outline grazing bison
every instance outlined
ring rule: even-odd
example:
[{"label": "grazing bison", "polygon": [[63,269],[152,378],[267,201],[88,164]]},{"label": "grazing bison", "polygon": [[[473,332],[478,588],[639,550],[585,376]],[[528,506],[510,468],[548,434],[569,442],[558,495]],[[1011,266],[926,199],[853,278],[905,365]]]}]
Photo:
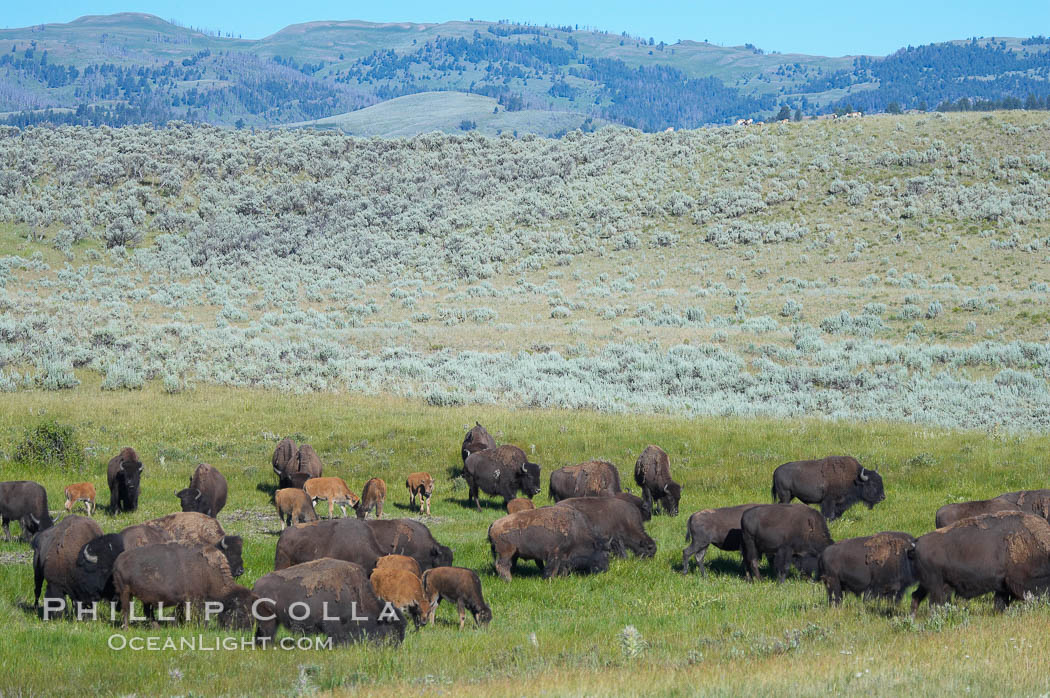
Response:
[{"label": "grazing bison", "polygon": [[414,507],[417,495],[420,497],[420,513],[423,514],[425,504],[426,515],[430,515],[430,502],[434,487],[434,479],[428,472],[417,472],[409,475],[406,480],[406,486],[410,495],[410,505]]},{"label": "grazing bison", "polygon": [[406,555],[415,559],[423,571],[432,567],[451,565],[453,558],[451,549],[437,542],[424,524],[411,519],[394,519],[380,520],[365,521],[385,555]]},{"label": "grazing bison", "polygon": [[[211,544],[191,545],[180,543],[163,543],[124,551],[116,560],[113,571],[114,589],[120,601],[123,627],[127,629],[132,598],[138,598],[145,607],[147,617],[152,618],[155,604],[173,606],[187,602],[220,601],[228,613],[235,604],[247,601],[249,590],[235,583],[225,555],[217,546]],[[250,609],[242,609],[240,615],[247,618]]]},{"label": "grazing bison", "polygon": [[812,576],[817,573],[819,556],[832,542],[825,518],[818,512],[803,504],[766,504],[755,506],[743,512],[741,519],[743,561],[746,576],[749,581],[760,580],[759,563],[761,556],[765,555],[771,564],[779,582],[783,582],[792,563],[802,573]]},{"label": "grazing bison", "polygon": [[73,573],[74,586],[81,601],[113,600],[117,599],[112,579],[113,569],[116,559],[125,549],[123,536],[118,533],[111,533],[94,538],[83,546],[77,556],[75,569]]},{"label": "grazing bison", "polygon": [[1014,504],[1022,511],[1050,520],[1050,489],[1040,489],[1038,490],[1024,490],[1003,494],[999,498],[1010,502]]},{"label": "grazing bison", "polygon": [[88,601],[79,592],[75,583],[74,573],[79,552],[90,541],[102,535],[102,530],[94,520],[88,517],[69,515],[55,525],[35,535],[32,541],[34,577],[34,607],[38,607],[43,581],[47,581],[45,599],[63,599],[68,596],[75,601]]},{"label": "grazing bison", "polygon": [[299,523],[317,521],[318,517],[314,509],[312,498],[304,490],[293,488],[280,489],[275,492],[274,503],[283,531],[286,525],[290,526]]},{"label": "grazing bison", "polygon": [[368,512],[374,509],[376,514],[376,519],[381,519],[383,507],[385,500],[387,489],[385,481],[380,478],[371,478],[365,484],[362,490],[361,498],[355,506],[357,519],[365,519]]},{"label": "grazing bison", "polygon": [[304,473],[313,478],[321,477],[323,473],[323,465],[318,455],[312,446],[308,444],[302,444],[299,448],[291,463],[291,467],[294,472]]},{"label": "grazing bison", "polygon": [[682,487],[671,479],[668,454],[659,447],[654,445],[649,445],[642,452],[636,462],[634,475],[636,483],[642,490],[642,497],[652,512],[654,501],[658,503],[664,512],[672,516],[677,516]]},{"label": "grazing bison", "polygon": [[71,513],[74,506],[80,502],[84,503],[88,516],[91,516],[92,509],[95,505],[96,493],[94,485],[89,482],[71,484],[64,489],[65,501],[65,509],[67,513]]},{"label": "grazing bison", "polygon": [[[243,541],[240,536],[227,535],[215,518],[196,512],[172,513],[166,516],[144,522],[141,526],[148,528],[167,536],[167,542],[176,542],[186,544],[213,544],[223,551],[228,561],[229,567],[234,577],[240,576],[244,570],[242,558]],[[126,549],[133,547],[130,543],[130,535],[123,535],[134,527],[129,527],[122,534]],[[139,531],[135,534],[148,539],[154,537],[152,533]]]},{"label": "grazing bison", "polygon": [[1022,512],[1003,511],[967,518],[919,537],[912,552],[919,585],[912,595],[912,614],[927,595],[932,606],[946,603],[953,592],[961,598],[972,598],[988,593],[995,593],[995,609],[1002,611],[1015,599],[1023,599],[1025,595],[1045,593],[1050,587],[1050,524],[1043,518]]},{"label": "grazing bison", "polygon": [[830,456],[823,459],[789,462],[779,466],[774,470],[772,492],[774,500],[785,504],[796,498],[807,504],[819,503],[821,512],[828,521],[836,519],[856,502],[863,501],[870,508],[885,499],[882,476],[876,471],[864,469],[855,458],[847,456]]},{"label": "grazing bison", "polygon": [[942,506],[937,511],[935,517],[935,528],[943,528],[960,520],[974,516],[1002,511],[1021,511],[1015,503],[1001,497],[997,497],[992,499],[953,503]]},{"label": "grazing bison", "polygon": [[600,539],[608,542],[612,553],[625,558],[627,550],[639,557],[654,557],[657,548],[656,543],[646,532],[641,514],[632,504],[613,497],[574,497],[561,500],[557,506],[571,507],[585,514],[590,522],[593,530]]},{"label": "grazing bison", "polygon": [[465,611],[470,611],[477,627],[490,622],[492,618],[492,611],[483,598],[480,580],[476,572],[467,568],[445,566],[434,568],[423,573],[422,582],[430,607],[429,623],[433,623],[438,605],[443,600],[456,603],[459,615],[459,626],[462,631],[465,621]]},{"label": "grazing bison", "polygon": [[844,540],[828,546],[822,552],[819,561],[819,575],[827,590],[829,606],[841,604],[844,590],[865,598],[884,598],[899,602],[906,589],[918,580],[910,554],[916,541],[910,534],[899,532],[882,532],[875,535]]},{"label": "grazing bison", "polygon": [[368,571],[358,564],[342,560],[325,558],[299,564],[267,574],[255,583],[253,591],[259,601],[256,611],[258,620],[255,638],[273,641],[278,624],[295,633],[327,635],[337,644],[363,640],[400,644],[404,638],[405,624],[404,616],[377,596],[368,577]]},{"label": "grazing bison", "polygon": [[141,477],[144,467],[135,450],[130,447],[125,447],[109,461],[107,468],[107,480],[110,493],[110,499],[109,508],[111,513],[117,513],[122,511],[129,512],[137,509]]},{"label": "grazing bison", "polygon": [[355,519],[343,518],[313,522],[287,528],[281,534],[277,542],[275,558],[275,570],[280,570],[302,563],[326,557],[353,562],[363,567],[369,575],[374,568],[378,559],[390,552],[380,547],[370,527],[366,523]]},{"label": "grazing bison", "polygon": [[607,461],[593,460],[579,464],[560,468],[551,473],[549,484],[550,497],[556,502],[573,497],[612,495],[621,492],[619,473],[615,466]]},{"label": "grazing bison", "polygon": [[29,541],[33,534],[49,528],[54,524],[48,510],[47,493],[44,487],[34,481],[9,481],[0,483],[0,519],[6,540],[11,541],[9,526],[11,521],[18,521],[22,529],[21,536],[22,540]]},{"label": "grazing bison", "polygon": [[334,507],[338,504],[344,517],[347,516],[347,506],[356,507],[359,499],[349,488],[343,479],[336,477],[317,477],[306,480],[302,488],[311,500],[311,507],[319,500],[324,500],[328,502],[329,520],[334,516]]},{"label": "grazing bison", "polygon": [[398,554],[389,554],[378,559],[376,565],[376,570],[391,568],[400,569],[411,573],[418,577],[422,577],[422,571],[418,562],[410,556]]},{"label": "grazing bison", "polygon": [[704,560],[708,547],[713,544],[719,549],[727,551],[741,551],[742,543],[741,518],[744,512],[758,505],[754,504],[744,504],[735,506],[701,510],[691,515],[687,523],[686,539],[689,545],[683,550],[683,563],[682,574],[690,573],[690,558],[694,557],[702,575],[707,576]]},{"label": "grazing bison", "polygon": [[575,571],[588,573],[605,572],[608,568],[608,543],[596,536],[586,515],[572,507],[552,506],[510,514],[497,520],[490,525],[488,535],[497,573],[506,581],[510,581],[512,569],[518,559],[535,560],[545,578]]},{"label": "grazing bison", "polygon": [[389,602],[402,613],[410,615],[418,628],[428,623],[430,613],[430,607],[419,576],[407,571],[390,567],[382,568],[377,568],[371,574],[369,579],[377,595],[382,599]]},{"label": "grazing bison", "polygon": [[181,502],[182,512],[198,512],[214,518],[225,506],[228,488],[226,479],[219,471],[209,464],[201,463],[196,468],[191,478],[189,487],[174,494]]},{"label": "grazing bison", "polygon": [[507,502],[506,507],[508,513],[511,514],[521,511],[536,509],[534,503],[528,498],[517,497]]},{"label": "grazing bison", "polygon": [[461,453],[464,464],[469,456],[473,453],[483,450],[498,447],[494,439],[480,423],[476,422],[476,426],[470,429],[463,439]]},{"label": "grazing bison", "polygon": [[464,466],[464,477],[469,487],[469,500],[473,502],[480,512],[479,490],[493,496],[501,496],[504,501],[504,506],[520,492],[531,498],[540,492],[540,466],[528,461],[523,450],[514,445],[504,445],[471,454],[466,460]]},{"label": "grazing bison", "polygon": [[279,483],[284,481],[287,472],[292,461],[298,450],[295,441],[288,437],[284,437],[278,444],[272,456],[272,465],[274,473],[278,476]]}]

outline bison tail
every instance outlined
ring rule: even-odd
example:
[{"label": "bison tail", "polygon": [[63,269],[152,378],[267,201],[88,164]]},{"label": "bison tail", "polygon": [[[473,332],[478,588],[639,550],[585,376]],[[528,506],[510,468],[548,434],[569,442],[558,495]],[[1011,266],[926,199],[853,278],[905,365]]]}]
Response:
[{"label": "bison tail", "polygon": [[774,484],[771,488],[771,498],[773,502],[775,504],[778,500],[775,482]]}]

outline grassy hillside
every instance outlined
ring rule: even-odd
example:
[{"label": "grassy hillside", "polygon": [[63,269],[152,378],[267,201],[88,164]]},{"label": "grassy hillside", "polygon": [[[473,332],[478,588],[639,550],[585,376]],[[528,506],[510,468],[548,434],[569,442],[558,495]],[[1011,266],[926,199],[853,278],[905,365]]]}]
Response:
[{"label": "grassy hillside", "polygon": [[[73,22],[0,30],[0,39],[13,50],[0,52],[0,112],[16,112],[5,120],[11,124],[67,123],[80,125],[162,123],[172,120],[258,127],[328,118],[405,95],[442,91],[464,92],[496,98],[509,110],[569,112],[654,132],[730,122],[743,117],[772,118],[783,107],[809,115],[857,109],[873,112],[937,108],[1047,108],[1050,51],[1042,39],[992,38],[909,47],[886,57],[828,57],[772,53],[750,45],[723,48],[685,36],[671,46],[631,35],[557,27],[475,21],[434,24],[319,21],[293,25],[259,40],[236,39],[231,32],[204,32],[171,24],[151,15],[126,13],[83,17]],[[545,118],[536,125],[540,133],[563,130]],[[522,115],[516,121],[527,129],[534,117]],[[406,123],[393,131],[414,132]]]},{"label": "grassy hillside", "polygon": [[[501,108],[497,100],[489,97],[456,92],[431,92],[400,97],[360,110],[311,121],[289,124],[289,128],[306,127],[335,128],[349,135],[366,137],[377,136],[392,138],[413,136],[434,131],[476,130],[485,135],[494,136],[504,132],[511,134],[519,132],[550,136],[579,128],[588,118],[578,113],[531,110],[509,112]],[[461,125],[465,121],[472,122],[473,128],[463,129]]]},{"label": "grassy hillside", "polygon": [[[920,534],[932,528],[934,510],[943,503],[1045,485],[1046,436],[1022,438],[874,423],[858,424],[825,421],[616,416],[580,411],[430,407],[417,401],[337,395],[297,396],[267,391],[208,388],[172,396],[154,382],[131,393],[99,391],[98,378],[82,373],[83,385],[73,392],[26,391],[7,396],[0,407],[0,479],[34,478],[47,486],[52,509],[60,509],[63,484],[88,479],[104,490],[104,462],[123,445],[135,445],[145,464],[140,512],[97,518],[106,532],[170,512],[194,465],[202,460],[217,466],[230,481],[230,500],[219,518],[226,530],[245,536],[245,584],[271,570],[279,525],[268,502],[270,454],[278,437],[288,434],[316,446],[328,473],[345,478],[356,492],[369,476],[382,476],[391,488],[386,509],[392,516],[415,516],[401,482],[409,471],[428,470],[438,479],[431,516],[423,519],[438,539],[454,548],[456,564],[477,569],[495,618],[487,629],[458,631],[454,609],[442,606],[435,626],[409,631],[402,648],[352,647],[330,651],[111,651],[108,638],[125,633],[105,622],[39,621],[26,606],[32,596],[32,572],[25,543],[0,543],[0,616],[6,639],[0,646],[0,692],[15,694],[304,694],[318,689],[343,694],[439,691],[501,696],[538,692],[604,694],[678,692],[729,695],[759,691],[771,694],[1040,694],[1050,689],[1043,660],[1050,648],[1044,629],[1050,613],[1043,599],[1019,605],[998,616],[987,598],[930,613],[924,605],[914,621],[900,608],[848,598],[840,609],[828,610],[822,587],[792,575],[785,584],[743,582],[738,554],[710,550],[708,577],[679,574],[687,514],[704,507],[768,500],[771,470],[779,463],[805,455],[850,452],[885,475],[888,499],[873,510],[857,506],[830,527],[836,540],[891,529]],[[511,583],[494,576],[485,530],[502,512],[488,501],[480,514],[464,505],[466,487],[456,477],[461,434],[478,418],[500,441],[521,444],[543,467],[544,489],[536,503],[545,505],[547,476],[553,468],[597,457],[613,460],[628,481],[634,459],[647,442],[660,443],[671,453],[673,475],[684,485],[681,516],[655,518],[648,527],[660,547],[654,560],[618,559],[604,575],[541,580],[531,564],[520,564]],[[84,471],[32,471],[7,460],[25,430],[46,417],[74,426],[89,458]],[[193,626],[174,629],[138,625],[125,634],[131,637],[203,637],[211,643],[232,633]]]},{"label": "grassy hillside", "polygon": [[1042,113],[1009,113],[871,118],[645,135],[611,128],[556,140],[433,134],[386,142],[311,131],[237,133],[211,128],[26,130],[0,138],[0,155],[14,165],[0,181],[0,243],[4,316],[0,324],[0,382],[5,390],[76,385],[75,369],[106,375],[106,387],[123,391],[159,379],[174,393],[209,383],[303,391],[399,394],[441,404],[478,404],[722,415],[898,420],[985,429],[1042,430],[1050,424],[1049,286],[1050,130]]}]

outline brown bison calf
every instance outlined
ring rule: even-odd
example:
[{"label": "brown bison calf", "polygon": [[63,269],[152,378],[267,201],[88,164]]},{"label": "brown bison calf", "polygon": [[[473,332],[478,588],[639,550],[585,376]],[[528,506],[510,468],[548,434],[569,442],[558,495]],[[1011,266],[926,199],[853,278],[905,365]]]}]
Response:
[{"label": "brown bison calf", "polygon": [[472,613],[476,626],[490,622],[492,618],[491,610],[484,600],[480,580],[476,572],[464,568],[447,566],[434,568],[424,572],[422,580],[424,589],[430,608],[429,622],[433,623],[436,610],[441,600],[456,603],[459,615],[459,628],[463,630],[466,609]]},{"label": "brown bison calf", "polygon": [[328,501],[329,520],[333,517],[335,504],[339,506],[345,518],[347,514],[347,506],[355,507],[358,501],[358,497],[348,487],[343,479],[336,477],[315,477],[304,481],[302,488],[311,500],[311,507],[318,500],[324,500]]},{"label": "brown bison calf", "polygon": [[72,513],[73,507],[80,502],[84,503],[88,516],[92,516],[92,510],[95,504],[96,492],[94,485],[92,483],[84,482],[72,484],[66,487],[64,491],[65,497],[65,509],[68,513]]},{"label": "brown bison calf", "polygon": [[521,497],[517,497],[507,502],[506,508],[508,513],[512,514],[522,511],[535,509],[534,503],[529,499]]},{"label": "brown bison calf", "polygon": [[377,566],[369,578],[377,596],[390,603],[404,614],[410,614],[417,627],[421,627],[427,623],[430,615],[430,607],[419,576],[405,570],[392,567],[381,568]]},{"label": "brown bison calf", "polygon": [[390,554],[379,558],[376,563],[376,569],[400,569],[412,573],[417,577],[421,577],[422,573],[419,563],[413,558],[407,555],[395,554]]},{"label": "brown bison calf", "polygon": [[274,504],[281,523],[281,529],[284,530],[285,526],[318,520],[311,498],[304,490],[295,488],[284,488],[276,491],[274,500]]},{"label": "brown bison calf", "polygon": [[722,550],[731,551],[740,551],[742,544],[741,517],[746,510],[758,505],[754,504],[745,504],[736,506],[702,510],[691,515],[687,524],[686,540],[689,544],[683,551],[683,574],[690,573],[690,558],[694,556],[702,575],[707,576],[704,561],[708,546],[713,545]]},{"label": "brown bison calf", "polygon": [[428,472],[418,472],[410,474],[406,480],[406,486],[409,491],[411,499],[411,504],[414,508],[417,495],[420,497],[420,513],[423,513],[425,504],[426,515],[430,515],[430,502],[434,487],[434,479]]},{"label": "brown bison calf", "polygon": [[387,487],[385,481],[379,478],[372,478],[366,482],[362,492],[361,498],[355,506],[357,518],[364,519],[369,511],[375,509],[377,519],[381,518],[384,503],[387,491]]},{"label": "brown bison calf", "polygon": [[844,590],[866,598],[884,598],[899,602],[905,590],[918,580],[910,554],[917,540],[907,533],[897,532],[883,532],[874,535],[840,541],[824,549],[819,560],[820,577],[827,589],[829,605],[841,605]]}]

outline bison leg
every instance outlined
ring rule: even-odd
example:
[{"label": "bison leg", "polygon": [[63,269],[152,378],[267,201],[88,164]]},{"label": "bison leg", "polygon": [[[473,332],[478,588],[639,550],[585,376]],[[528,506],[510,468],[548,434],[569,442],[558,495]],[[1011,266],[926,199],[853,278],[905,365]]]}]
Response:
[{"label": "bison leg", "polygon": [[772,566],[777,578],[778,583],[782,583],[785,581],[790,565],[792,554],[791,550],[786,547],[782,547],[777,550],[772,562]]},{"label": "bison leg", "polygon": [[834,501],[826,498],[821,501],[820,508],[822,514],[828,522],[835,520],[838,516],[837,508]]},{"label": "bison leg", "polygon": [[997,612],[1002,612],[1006,610],[1013,600],[1013,595],[1009,592],[996,591],[994,598],[994,607]]},{"label": "bison leg", "polygon": [[2,526],[5,538],[6,541],[10,542],[11,538],[9,529],[10,519],[6,518],[2,518]]},{"label": "bison leg", "polygon": [[38,568],[34,565],[34,585],[35,589],[34,602],[34,608],[38,608],[41,591],[44,577],[42,565]]},{"label": "bison leg", "polygon": [[328,508],[329,512],[328,519],[331,520],[334,515],[334,503],[332,498],[328,498]]},{"label": "bison leg", "polygon": [[381,520],[382,514],[384,501],[385,500],[381,499],[376,502],[376,518]]},{"label": "bison leg", "polygon": [[126,587],[121,589],[120,596],[122,623],[122,628],[127,630],[129,626],[129,618],[131,599],[131,593],[129,588]]},{"label": "bison leg", "polygon": [[744,564],[745,578],[749,581],[761,581],[761,576],[759,570],[759,557],[755,543],[753,539],[749,535],[745,533],[743,537],[742,551]]},{"label": "bison leg", "polygon": [[457,602],[457,607],[459,615],[459,628],[462,632],[464,626],[465,620],[465,608],[463,600],[459,599]]},{"label": "bison leg", "polygon": [[495,561],[495,568],[499,577],[505,581],[509,582],[512,578],[511,573],[511,569],[513,566],[513,560],[500,558]]},{"label": "bison leg", "polygon": [[706,571],[703,565],[703,561],[706,554],[707,545],[701,543],[694,537],[690,543],[683,551],[683,566],[682,573],[687,576],[690,571],[690,558],[694,556],[702,576],[706,576]]},{"label": "bison leg", "polygon": [[836,577],[831,577],[827,576],[823,578],[827,590],[829,607],[841,605],[842,599],[842,592],[841,581]]}]

